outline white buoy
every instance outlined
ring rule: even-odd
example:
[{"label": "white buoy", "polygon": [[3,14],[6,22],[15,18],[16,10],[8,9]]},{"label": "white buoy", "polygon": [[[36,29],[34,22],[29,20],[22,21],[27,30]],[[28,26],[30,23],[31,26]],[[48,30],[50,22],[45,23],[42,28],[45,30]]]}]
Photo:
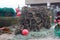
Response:
[{"label": "white buoy", "polygon": [[51,4],[49,3],[51,2],[47,2],[47,9],[49,9]]}]

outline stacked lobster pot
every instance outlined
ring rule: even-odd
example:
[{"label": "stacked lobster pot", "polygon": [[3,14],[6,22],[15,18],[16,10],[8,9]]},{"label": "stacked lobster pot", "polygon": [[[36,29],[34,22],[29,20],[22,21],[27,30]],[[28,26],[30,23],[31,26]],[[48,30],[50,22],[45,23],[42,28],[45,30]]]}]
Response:
[{"label": "stacked lobster pot", "polygon": [[20,18],[20,24],[21,26],[20,27],[24,29],[28,29],[30,31],[40,31],[40,29],[44,27],[44,28],[49,29],[51,27],[50,22],[50,16],[49,12],[46,7],[34,7],[36,8],[30,7],[23,7],[22,10],[22,14]]}]

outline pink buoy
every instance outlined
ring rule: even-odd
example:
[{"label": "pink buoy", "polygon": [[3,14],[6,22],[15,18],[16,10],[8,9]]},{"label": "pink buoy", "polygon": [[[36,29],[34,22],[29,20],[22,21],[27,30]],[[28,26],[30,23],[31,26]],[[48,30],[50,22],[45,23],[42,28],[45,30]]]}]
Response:
[{"label": "pink buoy", "polygon": [[23,29],[25,30],[22,30],[22,34],[24,35],[28,35],[29,31],[27,29]]},{"label": "pink buoy", "polygon": [[2,28],[0,28],[0,30],[6,29],[4,27]]},{"label": "pink buoy", "polygon": [[58,21],[54,20],[54,24],[55,23]]}]

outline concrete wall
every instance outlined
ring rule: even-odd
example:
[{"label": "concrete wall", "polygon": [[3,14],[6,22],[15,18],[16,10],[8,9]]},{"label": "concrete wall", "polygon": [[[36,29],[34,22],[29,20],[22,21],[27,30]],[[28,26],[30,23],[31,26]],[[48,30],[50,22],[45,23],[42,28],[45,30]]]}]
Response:
[{"label": "concrete wall", "polygon": [[25,0],[25,3],[28,4],[38,4],[43,3],[52,2],[50,3],[60,2],[60,0]]}]

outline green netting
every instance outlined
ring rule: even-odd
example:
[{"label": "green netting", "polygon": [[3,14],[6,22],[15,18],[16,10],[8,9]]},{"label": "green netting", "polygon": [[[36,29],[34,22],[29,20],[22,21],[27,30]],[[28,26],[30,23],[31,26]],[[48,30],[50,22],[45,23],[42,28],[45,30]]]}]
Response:
[{"label": "green netting", "polygon": [[16,24],[17,20],[17,18],[13,18],[17,15],[16,14],[13,8],[0,8],[0,27],[5,26],[9,26],[13,23],[14,24]]},{"label": "green netting", "polygon": [[28,40],[34,38],[32,39],[37,38],[35,39],[40,38],[44,38],[49,36],[53,36],[53,31],[49,29],[49,30],[44,28],[42,29],[38,32],[32,32],[34,31],[28,32],[30,33],[26,36],[20,35],[22,34],[15,35],[13,39],[11,40]]},{"label": "green netting", "polygon": [[7,16],[15,16],[16,14],[13,8],[0,8],[0,16],[4,17]]},{"label": "green netting", "polygon": [[55,36],[56,36],[60,37],[60,27],[57,25],[56,25],[54,30]]}]

